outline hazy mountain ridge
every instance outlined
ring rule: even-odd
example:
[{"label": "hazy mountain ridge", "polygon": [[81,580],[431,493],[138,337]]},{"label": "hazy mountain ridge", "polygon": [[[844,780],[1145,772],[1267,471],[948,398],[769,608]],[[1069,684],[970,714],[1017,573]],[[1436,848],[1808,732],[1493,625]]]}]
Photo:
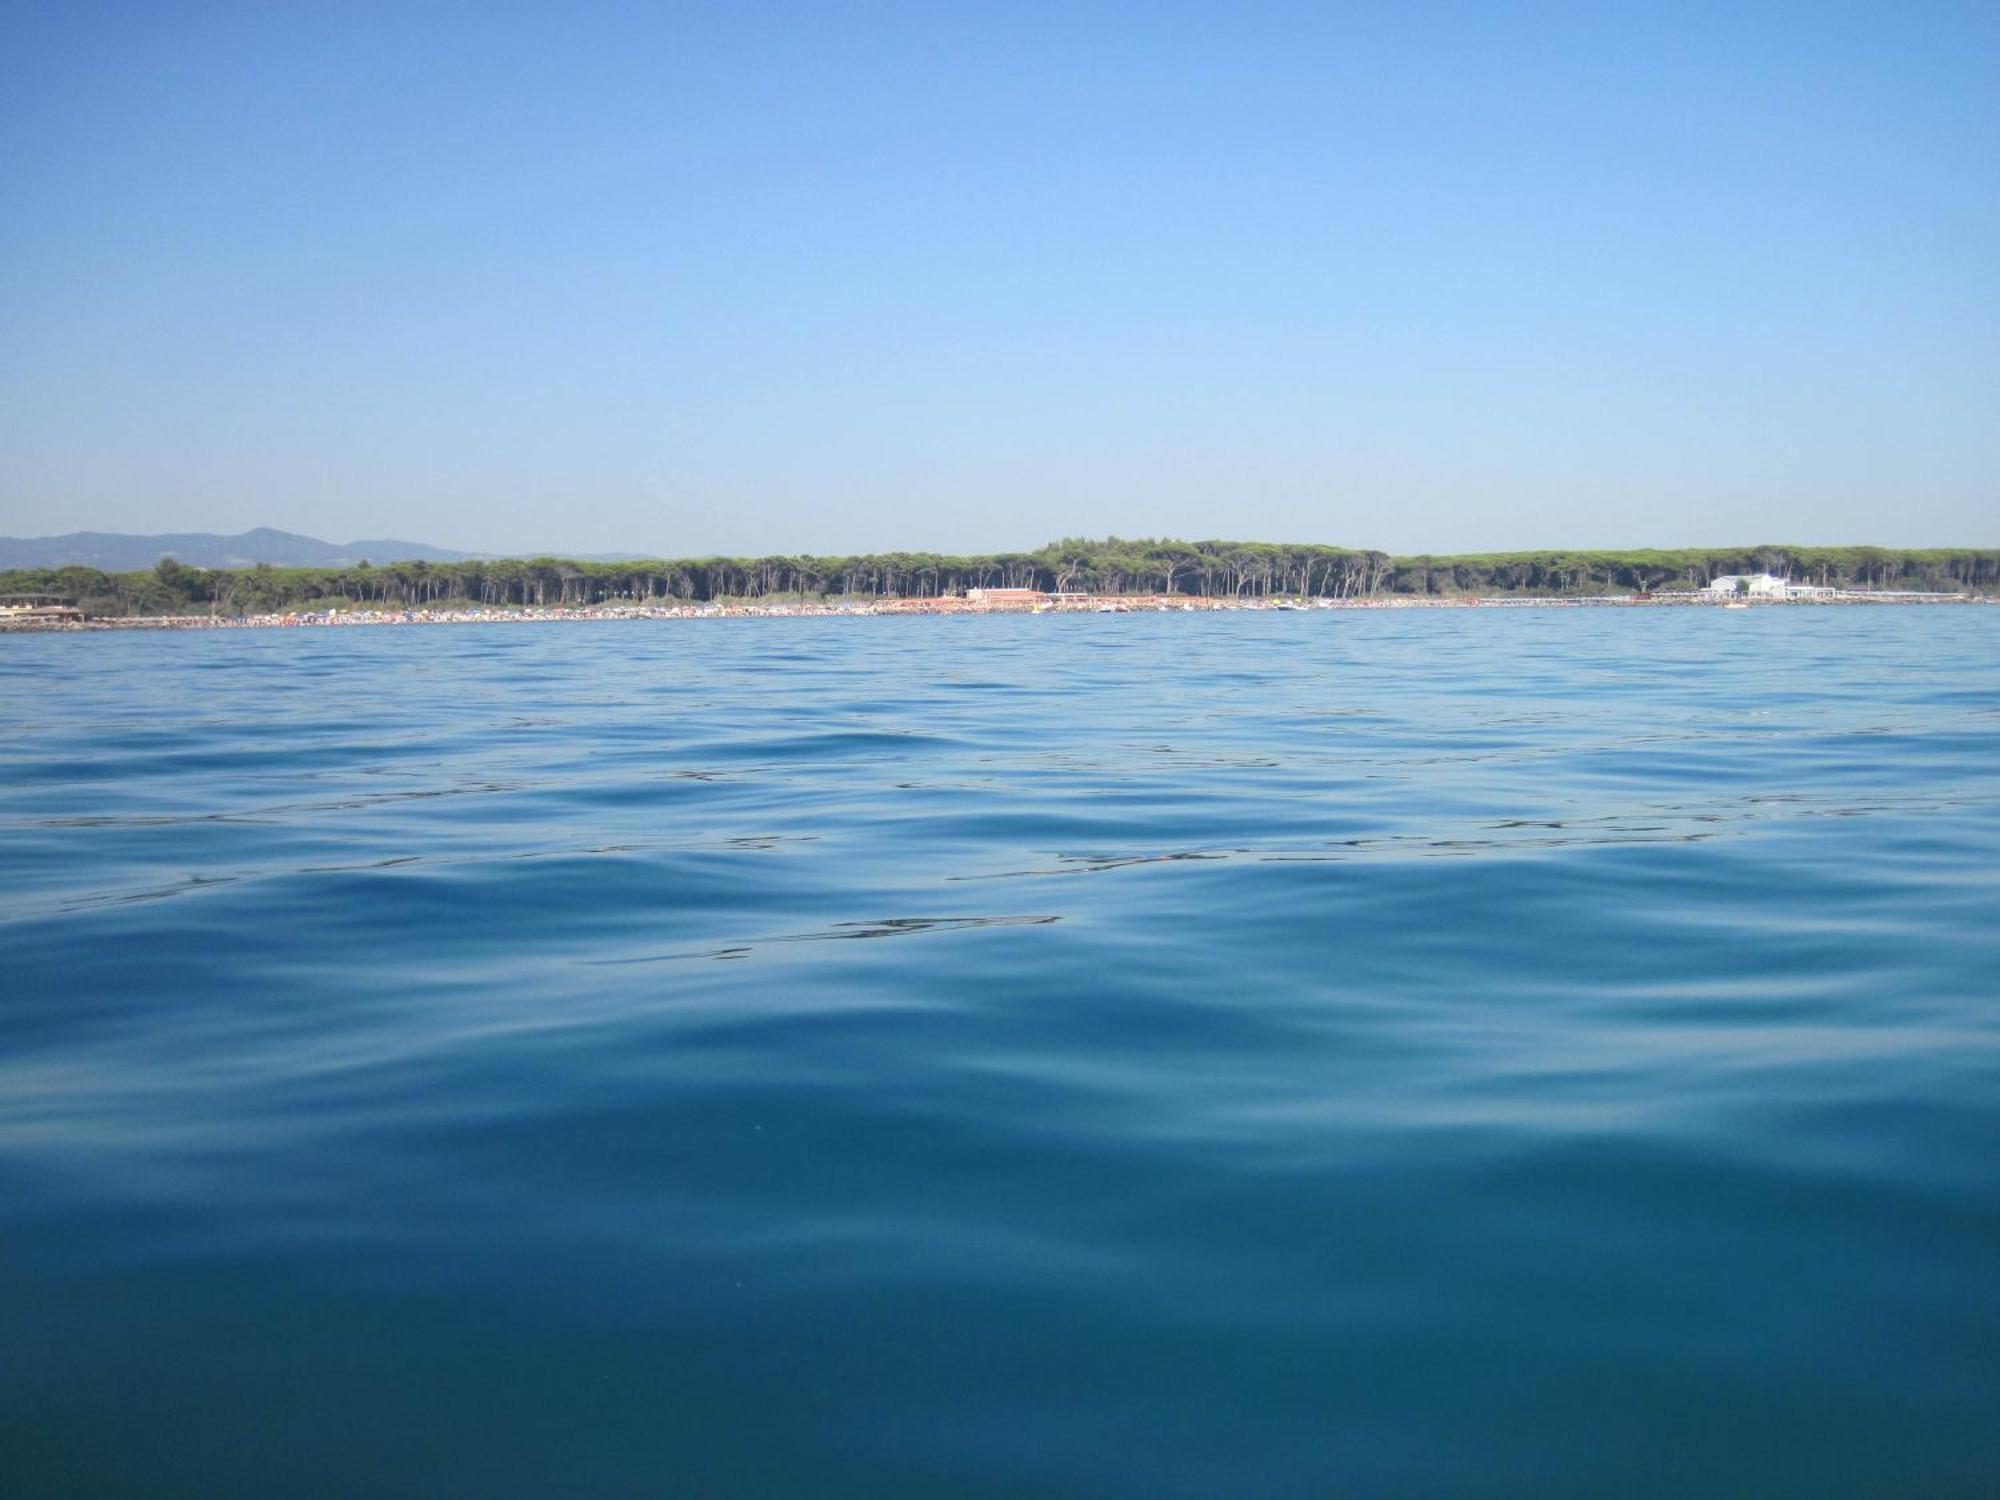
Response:
[{"label": "hazy mountain ridge", "polygon": [[145,535],[85,531],[39,538],[0,537],[0,568],[50,568],[79,565],[112,573],[151,568],[166,554],[184,564],[207,568],[247,568],[263,563],[284,567],[351,566],[365,560],[373,565],[398,561],[460,562],[483,555],[392,539],[366,539],[340,544],[265,527],[238,534],[188,533]]}]

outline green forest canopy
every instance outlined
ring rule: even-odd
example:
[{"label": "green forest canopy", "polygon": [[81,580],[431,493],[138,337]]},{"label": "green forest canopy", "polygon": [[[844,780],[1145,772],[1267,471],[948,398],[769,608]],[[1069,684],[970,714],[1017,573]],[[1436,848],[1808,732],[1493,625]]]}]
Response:
[{"label": "green forest canopy", "polygon": [[547,557],[442,563],[419,561],[327,568],[200,569],[166,558],[152,570],[115,574],[78,566],[0,572],[0,593],[54,593],[75,600],[93,614],[247,613],[344,607],[537,606],[804,598],[847,600],[948,596],[973,587],[1025,587],[1053,591],[1250,598],[1622,593],[1703,586],[1713,577],[1762,571],[1834,587],[1986,592],[2000,590],[2000,549],[1760,546],[1626,551],[1544,551],[1409,557],[1325,545],[1130,539],[1056,541],[1035,551],[962,556],[904,552],[837,557],[801,556],[588,562]]}]

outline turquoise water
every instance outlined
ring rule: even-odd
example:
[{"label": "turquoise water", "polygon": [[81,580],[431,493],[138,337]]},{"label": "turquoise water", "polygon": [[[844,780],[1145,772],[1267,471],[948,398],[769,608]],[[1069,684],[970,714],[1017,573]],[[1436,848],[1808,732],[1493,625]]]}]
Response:
[{"label": "turquoise water", "polygon": [[2000,608],[795,620],[0,639],[0,943],[0,1491],[8,1495],[1973,1496],[2000,1488]]}]

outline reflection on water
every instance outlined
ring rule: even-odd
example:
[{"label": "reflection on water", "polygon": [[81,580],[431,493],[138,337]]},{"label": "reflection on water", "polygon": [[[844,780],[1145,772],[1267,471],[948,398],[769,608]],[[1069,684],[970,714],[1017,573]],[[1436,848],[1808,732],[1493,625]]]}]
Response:
[{"label": "reflection on water", "polygon": [[13,1495],[693,1494],[938,1495],[1971,1495],[1995,1490],[2000,1372],[2000,610],[931,618],[18,639],[0,642],[0,935],[0,1494]]},{"label": "reflection on water", "polygon": [[930,932],[946,932],[980,928],[1043,925],[1061,920],[1055,915],[1017,915],[1009,916],[910,917],[836,923],[822,931],[768,936],[753,944],[741,944],[705,952],[679,953],[635,957],[587,960],[594,963],[643,963],[685,958],[737,958],[747,956],[762,944],[815,942],[907,936]]}]

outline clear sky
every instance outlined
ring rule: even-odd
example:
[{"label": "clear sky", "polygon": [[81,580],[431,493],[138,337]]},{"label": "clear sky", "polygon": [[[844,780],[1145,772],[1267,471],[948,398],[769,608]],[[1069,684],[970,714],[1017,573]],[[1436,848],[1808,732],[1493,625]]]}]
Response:
[{"label": "clear sky", "polygon": [[1794,4],[775,4],[3,3],[0,7],[0,532],[238,530],[263,523],[337,540],[386,535],[478,550],[739,552],[1023,548],[1063,535],[1234,536],[1432,550],[1764,541],[2000,544],[2000,5]]}]

